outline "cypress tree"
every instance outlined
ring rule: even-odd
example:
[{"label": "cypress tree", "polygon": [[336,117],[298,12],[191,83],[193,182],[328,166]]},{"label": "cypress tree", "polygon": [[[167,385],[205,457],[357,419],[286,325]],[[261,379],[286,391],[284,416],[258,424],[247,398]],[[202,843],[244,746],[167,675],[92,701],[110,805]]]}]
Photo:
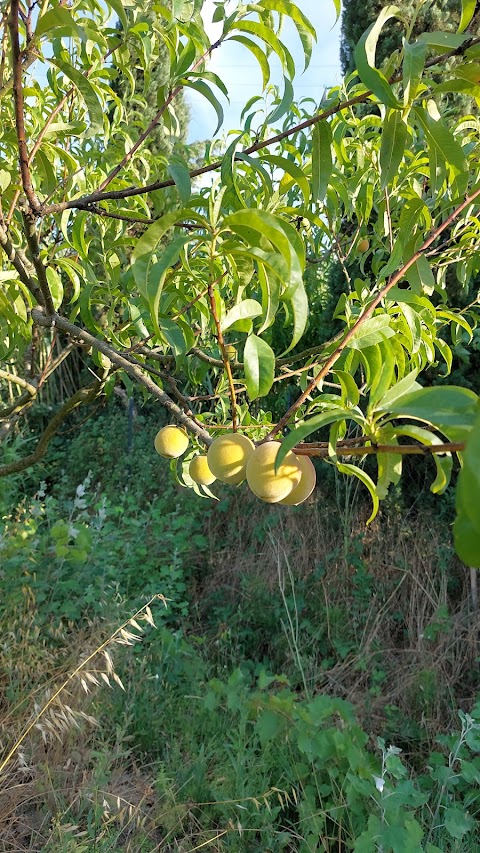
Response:
[{"label": "cypress tree", "polygon": [[[382,9],[390,4],[392,0],[343,0],[340,57],[343,74],[349,73],[355,69],[354,49],[361,36],[377,18]],[[457,31],[461,13],[461,0],[433,0],[433,2],[424,4],[416,19],[412,35],[412,39],[423,32],[441,30]],[[405,28],[400,20],[391,19],[381,33],[377,46],[376,63],[378,67],[396,50],[402,47],[402,37],[405,33]],[[396,4],[408,23],[412,20],[417,3],[413,0],[399,0]]]}]

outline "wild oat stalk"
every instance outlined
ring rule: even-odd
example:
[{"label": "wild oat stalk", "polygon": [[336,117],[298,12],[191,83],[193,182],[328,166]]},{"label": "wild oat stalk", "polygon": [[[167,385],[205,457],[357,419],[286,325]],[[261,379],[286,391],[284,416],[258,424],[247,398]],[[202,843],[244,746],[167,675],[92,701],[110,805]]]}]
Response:
[{"label": "wild oat stalk", "polygon": [[[32,730],[36,726],[52,705],[65,689],[96,656],[103,653],[106,659],[111,673],[113,669],[111,659],[107,650],[108,646],[112,643],[131,645],[141,637],[131,632],[129,625],[141,633],[142,629],[138,620],[147,621],[152,627],[156,628],[151,611],[150,606],[155,600],[160,600],[166,605],[166,598],[160,594],[155,594],[146,604],[120,626],[99,646],[71,672],[59,688],[55,691],[42,708],[38,710],[32,720],[25,728],[22,733],[13,745],[0,765],[0,775],[2,774],[17,750]],[[113,673],[114,680],[123,688],[120,679]],[[87,684],[82,680],[85,689]],[[105,680],[108,684],[108,676]]]}]

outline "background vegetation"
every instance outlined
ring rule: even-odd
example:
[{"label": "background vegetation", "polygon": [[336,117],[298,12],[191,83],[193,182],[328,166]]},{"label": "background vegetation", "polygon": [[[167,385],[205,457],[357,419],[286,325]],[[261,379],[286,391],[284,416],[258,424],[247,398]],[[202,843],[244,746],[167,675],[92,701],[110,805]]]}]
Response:
[{"label": "background vegetation", "polygon": [[479,617],[467,570],[453,553],[447,507],[413,480],[411,493],[394,492],[367,533],[363,524],[369,511],[360,492],[331,470],[306,507],[260,507],[242,486],[213,505],[172,483],[167,464],[152,450],[159,415],[153,406],[139,408],[130,437],[128,409],[114,400],[85,422],[77,415],[26,484],[16,481],[3,505],[0,614],[3,638],[0,663],[4,683],[1,740],[5,750],[65,676],[118,626],[158,591],[170,601],[151,605],[156,628],[143,623],[142,639],[127,646],[111,643],[112,673],[102,654],[92,661],[36,725],[6,769],[0,798],[1,836],[4,849],[67,851],[194,850],[202,844],[217,851],[378,850],[473,851],[478,845],[480,709],[477,705]]}]

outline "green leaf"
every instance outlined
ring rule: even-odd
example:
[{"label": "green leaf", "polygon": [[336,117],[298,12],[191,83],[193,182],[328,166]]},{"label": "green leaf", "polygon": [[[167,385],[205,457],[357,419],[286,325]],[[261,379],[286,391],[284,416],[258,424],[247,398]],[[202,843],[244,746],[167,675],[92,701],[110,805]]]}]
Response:
[{"label": "green leaf", "polygon": [[55,310],[59,309],[63,301],[64,292],[60,275],[50,265],[46,270],[46,274]]},{"label": "green leaf", "polygon": [[416,42],[412,44],[404,43],[403,79],[404,99],[404,106],[407,107],[411,105],[415,99],[421,82],[424,68],[427,51],[427,46],[421,42]]},{"label": "green leaf", "polygon": [[445,385],[436,387],[424,388],[405,394],[386,409],[384,404],[377,404],[377,411],[388,411],[390,415],[415,418],[440,427],[462,427],[469,431],[473,426],[475,415],[475,409],[478,398],[474,392],[462,387]]},{"label": "green leaf", "polygon": [[375,406],[375,410],[382,411],[388,411],[393,404],[400,398],[413,390],[421,388],[421,386],[415,381],[418,374],[418,369],[411,372],[386,392],[382,398],[378,400]]},{"label": "green leaf", "polygon": [[84,39],[85,35],[83,31],[78,25],[72,16],[70,11],[64,6],[60,5],[56,5],[39,18],[35,31],[35,35],[37,38],[47,33],[50,34],[52,30],[65,29],[67,36],[77,35]]},{"label": "green leaf", "polygon": [[332,153],[331,147],[332,143],[332,136],[330,124],[326,121],[321,120],[315,124],[312,133],[312,193],[314,200],[320,202],[324,200],[332,173],[333,168]]},{"label": "green leaf", "polygon": [[458,554],[468,565],[480,568],[480,403],[477,410],[473,428],[467,439],[466,448],[463,454],[463,465],[458,478],[456,494],[456,509],[457,515],[454,527],[455,548]]},{"label": "green leaf", "polygon": [[400,10],[397,6],[390,5],[383,8],[377,19],[361,37],[355,48],[354,56],[359,76],[361,80],[381,102],[394,109],[399,109],[400,105],[397,100],[388,81],[382,72],[375,68],[375,54],[377,42],[382,28],[387,21],[393,17],[397,17]]},{"label": "green leaf", "polygon": [[288,452],[296,445],[305,440],[309,435],[326,426],[341,420],[353,420],[361,425],[365,422],[362,414],[359,409],[340,408],[330,409],[310,418],[292,429],[290,433],[284,438],[276,458],[276,468],[280,465]]},{"label": "green leaf", "polygon": [[458,33],[463,33],[465,29],[469,26],[475,12],[476,6],[476,0],[462,0],[461,4],[462,6],[462,11],[461,18],[458,29]]},{"label": "green leaf", "polygon": [[258,5],[264,8],[289,17],[294,23],[296,27],[304,50],[305,62],[304,71],[308,67],[311,57],[313,42],[316,38],[316,32],[312,24],[296,5],[288,0],[259,0]]},{"label": "green leaf", "polygon": [[89,79],[76,68],[68,63],[56,58],[52,58],[48,60],[59,69],[71,82],[79,92],[83,99],[87,108],[90,120],[90,127],[88,136],[92,136],[102,132],[104,119],[103,108],[97,92]]},{"label": "green leaf", "polygon": [[[432,454],[436,466],[437,472],[436,478],[429,489],[435,494],[442,494],[449,484],[453,465],[453,461],[451,453],[445,453],[444,455]],[[426,429],[413,424],[406,424],[399,427],[394,427],[394,434],[397,436],[405,436],[413,439],[426,446],[431,446],[443,443],[439,436]]]},{"label": "green leaf", "polygon": [[262,73],[263,91],[268,84],[270,77],[270,67],[266,56],[257,43],[245,36],[241,35],[235,35],[225,41],[235,41],[245,46],[253,54],[259,65]]},{"label": "green leaf", "polygon": [[380,163],[381,189],[384,189],[397,176],[399,167],[403,157],[408,133],[407,125],[402,116],[401,112],[397,110],[389,110],[383,125],[380,152]]},{"label": "green leaf", "polygon": [[[385,498],[388,492],[389,486],[392,484],[396,485],[400,479],[402,471],[402,455],[391,452],[385,453],[377,452],[377,458],[378,472],[376,492],[379,499],[381,500]],[[387,440],[389,445],[396,444],[397,440],[390,435]],[[378,441],[383,441],[381,436]]]},{"label": "green leaf", "polygon": [[446,32],[442,31],[437,31],[433,32],[425,32],[420,34],[417,41],[421,43],[425,43],[429,49],[441,54],[459,48],[466,40],[470,38],[470,35],[463,35],[459,33]]},{"label": "green leaf", "polygon": [[395,332],[390,326],[391,320],[391,316],[386,314],[381,315],[370,318],[363,322],[358,328],[348,343],[348,347],[359,350],[381,342],[386,338],[393,336]]},{"label": "green leaf", "polygon": [[253,334],[247,337],[244,349],[244,360],[245,376],[247,391],[251,400],[267,395],[273,383],[275,364],[275,355],[273,351],[266,341]]},{"label": "green leaf", "polygon": [[415,114],[430,146],[432,146],[444,161],[458,169],[461,172],[466,170],[465,155],[461,145],[456,140],[452,133],[442,119],[435,121],[424,108],[418,107],[414,107]]},{"label": "green leaf", "polygon": [[213,133],[213,137],[218,131],[223,124],[224,114],[223,108],[217,97],[213,93],[210,87],[202,80],[198,80],[194,81],[188,78],[182,78],[182,82],[185,87],[188,87],[193,89],[207,99],[214,109],[216,113],[218,122],[216,127]]},{"label": "green leaf", "polygon": [[222,331],[225,331],[232,326],[239,320],[251,319],[262,314],[262,307],[259,302],[253,299],[246,299],[231,308],[223,318],[221,322],[221,327]]},{"label": "green leaf", "polygon": [[272,124],[278,121],[289,111],[294,100],[294,92],[292,84],[288,77],[284,76],[284,93],[279,103],[275,108],[268,116],[266,120]]},{"label": "green leaf", "polygon": [[283,70],[286,70],[290,79],[293,79],[295,72],[295,63],[290,53],[286,47],[280,40],[273,30],[268,27],[264,24],[255,22],[250,20],[243,20],[236,23],[236,31],[245,32],[256,37],[265,43],[276,55],[279,59]]},{"label": "green leaf", "polygon": [[474,526],[469,517],[459,508],[457,503],[457,514],[453,526],[453,531],[455,550],[459,558],[468,566],[480,569],[480,527]]},{"label": "green leaf", "polygon": [[352,375],[346,371],[340,370],[334,370],[332,371],[340,383],[342,390],[341,399],[342,405],[348,405],[357,406],[360,399],[360,392]]},{"label": "green leaf", "polygon": [[186,163],[182,158],[177,155],[170,155],[167,170],[169,174],[174,181],[178,191],[182,203],[188,202],[191,194],[191,182],[188,165]]},{"label": "green leaf", "polygon": [[463,809],[450,807],[445,810],[443,817],[445,828],[452,838],[460,839],[473,828],[474,824],[473,818],[469,815],[467,815]]},{"label": "green leaf", "polygon": [[[302,279],[302,266],[299,261],[298,254],[294,241],[300,239],[294,229],[279,218],[266,211],[255,209],[247,209],[237,211],[224,219],[223,227],[238,233],[248,244],[264,248],[262,242],[265,237],[285,260],[290,283],[293,290]],[[301,248],[304,248],[300,241]]]},{"label": "green leaf", "polygon": [[310,198],[310,186],[308,180],[300,167],[292,160],[276,155],[266,155],[262,157],[262,161],[270,163],[274,166],[281,169],[292,178],[292,181],[298,185],[302,193],[306,205],[308,205]]},{"label": "green leaf", "polygon": [[184,218],[189,219],[193,218],[192,211],[186,209],[173,211],[166,214],[151,224],[137,242],[131,256],[132,266],[132,271],[137,285],[141,291],[146,292],[148,275],[150,267],[153,261],[153,256],[162,239],[169,229]]},{"label": "green leaf", "polygon": [[301,338],[305,330],[307,323],[309,311],[308,297],[302,280],[296,286],[294,290],[290,292],[289,300],[283,297],[284,301],[289,302],[292,308],[294,321],[294,325],[292,339],[289,346],[282,355],[284,355],[292,350],[297,344]]},{"label": "green leaf", "polygon": [[367,488],[372,498],[373,506],[372,512],[365,524],[369,524],[373,521],[377,514],[379,509],[379,499],[374,482],[367,473],[357,466],[349,463],[337,463],[337,469],[342,473],[344,473],[350,476],[354,476],[362,482]]}]

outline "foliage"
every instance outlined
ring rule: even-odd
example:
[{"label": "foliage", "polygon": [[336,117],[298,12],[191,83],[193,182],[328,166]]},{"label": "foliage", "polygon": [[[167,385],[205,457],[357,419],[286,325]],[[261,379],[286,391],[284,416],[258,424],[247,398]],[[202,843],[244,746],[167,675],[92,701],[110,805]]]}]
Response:
[{"label": "foliage", "polygon": [[[414,33],[413,21],[394,7],[383,8],[375,25],[360,37],[355,48],[356,72],[326,94],[319,111],[302,123],[292,84],[296,64],[281,37],[283,19],[292,20],[308,65],[316,33],[299,8],[287,0],[262,0],[252,5],[217,6],[213,17],[223,27],[218,41],[210,45],[199,0],[184,0],[149,10],[133,1],[126,12],[118,2],[77,2],[70,8],[45,1],[39,11],[11,0],[3,24],[13,52],[5,60],[1,103],[3,158],[2,183],[1,353],[7,367],[0,375],[8,396],[1,412],[7,434],[33,406],[60,362],[80,348],[91,383],[77,388],[50,420],[35,450],[22,460],[0,466],[0,476],[12,475],[39,461],[66,416],[123,386],[129,396],[134,381],[191,432],[197,444],[209,445],[213,429],[255,427],[250,435],[259,443],[289,428],[282,452],[309,437],[320,439],[304,447],[369,489],[375,515],[391,484],[399,482],[404,453],[433,454],[438,472],[431,489],[441,494],[448,486],[456,453],[475,455],[477,393],[450,384],[429,388],[432,374],[449,375],[459,345],[468,353],[478,325],[477,298],[462,308],[447,301],[447,269],[467,288],[479,272],[477,119],[443,112],[442,97],[453,92],[477,97],[478,47],[472,33],[474,5],[468,0],[458,3],[459,31]],[[221,80],[208,69],[208,57],[234,39],[260,64],[265,89],[270,79],[269,57],[275,53],[284,71],[284,86],[266,112],[255,95],[245,107],[241,132],[207,148],[204,167],[190,171],[185,156],[158,156],[147,140],[155,128],[176,136],[175,99],[188,86],[203,94],[215,108],[220,128],[223,114],[218,92],[227,94]],[[365,245],[366,231],[370,236],[353,281],[345,265],[345,286],[334,313],[340,332],[308,350],[298,350],[310,319],[305,273],[307,263],[333,257],[343,262]],[[375,49],[382,30],[394,20],[404,35],[402,50],[393,54],[388,69],[375,67]],[[261,399],[284,380],[296,390],[295,400],[274,424]],[[470,496],[464,484],[458,494],[457,542],[460,554],[466,526]],[[166,81],[158,87],[155,119],[148,123],[149,77],[161,63]],[[24,82],[24,74],[39,56],[48,68],[45,84],[40,77]],[[210,186],[197,187],[192,181],[198,173],[219,173]],[[40,369],[36,356],[40,343],[52,347],[47,364]],[[356,463],[370,454],[378,459],[373,476]],[[347,107],[351,100],[369,107],[362,117]],[[132,95],[139,110],[134,122],[125,104]],[[467,550],[472,564],[480,564],[478,543]],[[136,55],[144,90],[130,67]],[[65,345],[64,356],[52,357],[58,339]],[[238,356],[231,360],[225,345],[234,344]]]},{"label": "foliage", "polygon": [[[462,12],[460,4],[453,0],[435,0],[429,3],[416,3],[411,0],[402,0],[396,5],[402,18],[413,24],[412,35],[416,38],[426,32],[440,31],[454,33],[458,30]],[[374,23],[382,10],[390,4],[385,0],[369,0],[361,4],[356,0],[344,0],[342,19],[342,42],[340,52],[343,73],[348,74],[355,70],[354,48],[367,28]],[[393,21],[388,30],[383,32],[377,46],[376,61],[378,67],[388,61],[395,51],[400,51],[402,47],[402,27],[399,21]],[[464,4],[466,10],[468,4]]]}]

